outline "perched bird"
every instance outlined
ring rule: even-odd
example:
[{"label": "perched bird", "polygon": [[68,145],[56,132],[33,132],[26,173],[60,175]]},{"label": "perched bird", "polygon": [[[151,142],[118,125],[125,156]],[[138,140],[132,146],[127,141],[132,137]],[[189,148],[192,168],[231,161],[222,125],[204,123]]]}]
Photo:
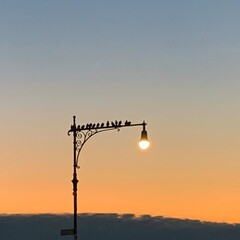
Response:
[{"label": "perched bird", "polygon": [[104,123],[103,124],[102,122],[101,127],[104,127]]},{"label": "perched bird", "polygon": [[101,123],[97,123],[96,128],[99,128],[100,124]]},{"label": "perched bird", "polygon": [[84,130],[85,126],[83,125],[82,124],[81,129]]},{"label": "perched bird", "polygon": [[92,127],[92,128],[96,128],[95,127],[96,124],[93,124]]},{"label": "perched bird", "polygon": [[130,126],[131,124],[131,122],[126,120],[125,122],[125,126]]},{"label": "perched bird", "polygon": [[122,122],[123,121],[119,121],[118,126],[121,126]]},{"label": "perched bird", "polygon": [[106,126],[109,127],[109,121],[107,121]]},{"label": "perched bird", "polygon": [[114,122],[111,122],[111,124],[114,128],[115,126]]}]

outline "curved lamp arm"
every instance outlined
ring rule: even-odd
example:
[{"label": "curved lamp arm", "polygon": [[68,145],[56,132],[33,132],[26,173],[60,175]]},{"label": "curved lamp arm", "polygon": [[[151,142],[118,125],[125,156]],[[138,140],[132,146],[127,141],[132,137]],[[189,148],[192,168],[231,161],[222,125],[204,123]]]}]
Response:
[{"label": "curved lamp arm", "polygon": [[[94,124],[90,123],[85,125],[80,126],[80,125],[76,126],[76,118],[77,117],[73,116],[73,124],[68,132],[68,135],[70,135],[72,131],[74,139],[74,151],[76,155],[75,159],[74,164],[77,168],[79,168],[78,163],[79,156],[82,149],[86,142],[93,136],[97,134],[102,132],[116,130],[120,131],[120,128],[127,127],[139,126],[143,126],[143,130],[141,134],[140,144],[141,143],[143,139],[143,132],[145,137],[145,143],[147,139],[147,133],[146,128],[145,130],[147,124],[146,124],[144,120],[143,123],[133,124],[129,121],[126,120],[124,124],[122,121],[108,121],[105,123],[101,123]],[[147,147],[143,148],[146,149]],[[141,144],[140,145],[141,148]]]}]

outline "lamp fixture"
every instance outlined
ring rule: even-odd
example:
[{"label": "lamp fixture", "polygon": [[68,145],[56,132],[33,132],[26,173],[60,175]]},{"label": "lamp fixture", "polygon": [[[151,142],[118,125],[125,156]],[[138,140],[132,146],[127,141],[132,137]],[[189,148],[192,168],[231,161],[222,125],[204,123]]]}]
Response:
[{"label": "lamp fixture", "polygon": [[145,128],[146,124],[144,120],[143,122],[143,129],[141,133],[141,137],[139,143],[139,147],[144,150],[146,150],[150,145],[150,143],[147,136],[146,126]]}]

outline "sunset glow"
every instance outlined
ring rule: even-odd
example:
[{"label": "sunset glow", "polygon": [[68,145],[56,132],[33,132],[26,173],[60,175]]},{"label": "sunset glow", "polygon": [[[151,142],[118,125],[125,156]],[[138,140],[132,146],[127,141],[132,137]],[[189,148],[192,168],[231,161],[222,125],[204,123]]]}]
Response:
[{"label": "sunset glow", "polygon": [[[0,213],[73,213],[72,191],[73,167],[73,138],[67,134],[72,124],[72,117],[76,115],[79,126],[89,123],[105,123],[118,120],[144,124],[136,127],[116,129],[93,136],[84,146],[79,157],[78,182],[78,213],[90,212],[146,214],[222,222],[240,222],[240,93],[240,33],[239,29],[240,15],[240,1],[128,1],[96,1],[26,1],[0,1],[0,23],[1,27],[0,50],[0,108],[1,112],[0,125]],[[138,144],[143,132],[145,139]]]}]

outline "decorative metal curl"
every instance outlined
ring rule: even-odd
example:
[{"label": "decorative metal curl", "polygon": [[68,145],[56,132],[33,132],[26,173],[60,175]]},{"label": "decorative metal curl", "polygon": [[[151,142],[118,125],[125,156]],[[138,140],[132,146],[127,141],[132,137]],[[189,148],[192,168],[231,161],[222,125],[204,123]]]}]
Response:
[{"label": "decorative metal curl", "polygon": [[76,165],[78,169],[80,168],[78,164],[79,157],[81,150],[85,144],[90,138],[96,134],[101,132],[113,130],[117,130],[120,131],[120,129],[118,128],[110,128],[108,129],[100,130],[96,129],[92,129],[85,131],[87,132],[82,131],[78,131],[76,135],[76,151],[77,155],[76,160]]},{"label": "decorative metal curl", "polygon": [[99,132],[95,129],[91,129],[86,132],[81,132],[83,131],[77,132],[76,137],[77,141],[76,142],[76,146],[77,156],[76,160],[77,160],[76,164],[79,169],[78,163],[79,155],[81,150],[84,145],[89,139],[90,138],[97,133]]}]

